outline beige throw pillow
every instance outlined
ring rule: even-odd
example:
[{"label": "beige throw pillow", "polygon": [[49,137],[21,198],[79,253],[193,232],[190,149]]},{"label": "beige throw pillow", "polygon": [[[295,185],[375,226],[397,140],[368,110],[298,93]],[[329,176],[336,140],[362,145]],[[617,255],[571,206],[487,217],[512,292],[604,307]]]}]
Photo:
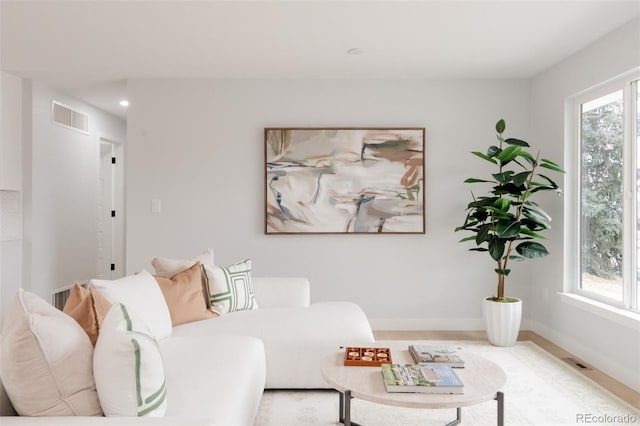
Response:
[{"label": "beige throw pillow", "polygon": [[155,275],[158,276],[169,278],[193,266],[196,262],[213,267],[214,263],[214,250],[210,248],[189,260],[181,260],[158,257],[154,257],[151,262],[152,265],[155,269]]},{"label": "beige throw pillow", "polygon": [[154,276],[165,298],[170,314],[173,326],[185,323],[211,318],[217,315],[208,309],[203,297],[201,265],[199,261],[194,265],[184,271],[177,274],[170,278]]},{"label": "beige throw pillow", "polygon": [[106,315],[112,304],[102,296],[94,289],[86,289],[79,284],[75,283],[65,304],[63,312],[74,318],[85,331],[90,339],[92,346],[95,346],[101,326]]},{"label": "beige throw pillow", "polygon": [[46,302],[38,296],[20,289],[9,308],[2,331],[1,364],[3,385],[17,413],[22,416],[98,416],[102,414],[93,376],[93,348],[87,335],[75,320]]}]

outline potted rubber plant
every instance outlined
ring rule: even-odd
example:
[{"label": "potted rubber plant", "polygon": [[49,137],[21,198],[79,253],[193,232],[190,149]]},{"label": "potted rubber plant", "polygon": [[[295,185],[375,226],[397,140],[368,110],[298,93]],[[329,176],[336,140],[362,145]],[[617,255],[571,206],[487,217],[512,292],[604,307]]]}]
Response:
[{"label": "potted rubber plant", "polygon": [[522,313],[522,300],[505,296],[505,282],[511,271],[510,262],[544,257],[550,254],[545,246],[536,240],[546,239],[542,233],[549,228],[550,217],[535,200],[540,192],[552,191],[560,193],[561,189],[546,173],[551,172],[565,173],[561,167],[548,159],[541,158],[540,153],[532,154],[530,145],[524,140],[504,137],[506,122],[502,119],[495,124],[498,144],[489,146],[486,153],[477,151],[471,153],[484,161],[492,164],[495,170],[488,178],[467,178],[464,183],[484,186],[483,196],[472,192],[472,201],[467,205],[464,224],[456,228],[456,232],[461,231],[472,232],[470,236],[464,238],[459,242],[471,242],[476,245],[468,250],[488,254],[494,262],[497,276],[497,290],[495,296],[483,300],[483,311],[489,341],[496,346],[512,346],[517,339]]}]

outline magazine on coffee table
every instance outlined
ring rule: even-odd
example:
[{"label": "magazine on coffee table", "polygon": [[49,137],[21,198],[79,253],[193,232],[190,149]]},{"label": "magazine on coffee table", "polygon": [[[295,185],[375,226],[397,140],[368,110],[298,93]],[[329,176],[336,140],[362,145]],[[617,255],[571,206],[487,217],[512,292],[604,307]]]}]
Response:
[{"label": "magazine on coffee table", "polygon": [[381,366],[385,387],[388,392],[427,393],[454,394],[462,394],[464,389],[464,384],[450,365],[446,364],[414,365],[385,364]]},{"label": "magazine on coffee table", "polygon": [[413,360],[418,364],[428,364],[437,363],[448,364],[455,368],[460,368],[464,367],[465,363],[460,353],[457,349],[443,345],[423,344],[412,344],[407,347]]}]

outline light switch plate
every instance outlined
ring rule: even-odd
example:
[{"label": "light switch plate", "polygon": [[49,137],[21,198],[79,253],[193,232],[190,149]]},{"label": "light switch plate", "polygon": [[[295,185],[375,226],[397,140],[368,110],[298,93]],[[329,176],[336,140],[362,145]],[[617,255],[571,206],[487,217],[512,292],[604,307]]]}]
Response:
[{"label": "light switch plate", "polygon": [[155,214],[160,214],[162,209],[161,202],[161,200],[159,199],[152,199],[151,202],[151,212]]}]

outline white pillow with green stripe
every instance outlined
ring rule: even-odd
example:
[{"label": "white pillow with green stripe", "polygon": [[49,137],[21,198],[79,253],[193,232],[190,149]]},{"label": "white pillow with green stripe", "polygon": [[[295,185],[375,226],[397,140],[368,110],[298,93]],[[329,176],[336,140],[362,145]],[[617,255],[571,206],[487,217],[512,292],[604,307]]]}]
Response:
[{"label": "white pillow with green stripe", "polygon": [[122,304],[114,304],[106,315],[95,347],[93,365],[97,392],[105,416],[123,416],[138,417],[142,416],[161,417],[165,414],[167,405],[166,396],[166,379],[163,362],[157,342],[144,322]]},{"label": "white pillow with green stripe", "polygon": [[210,295],[211,309],[220,314],[242,310],[256,309],[258,306],[255,300],[252,286],[251,273],[251,260],[246,260],[241,262],[224,267],[218,266],[211,267],[210,265],[204,264],[204,268]]}]

